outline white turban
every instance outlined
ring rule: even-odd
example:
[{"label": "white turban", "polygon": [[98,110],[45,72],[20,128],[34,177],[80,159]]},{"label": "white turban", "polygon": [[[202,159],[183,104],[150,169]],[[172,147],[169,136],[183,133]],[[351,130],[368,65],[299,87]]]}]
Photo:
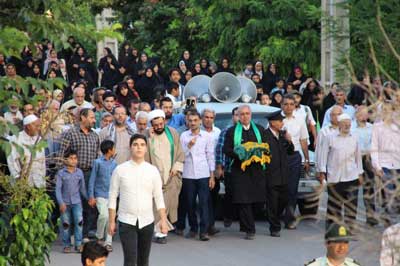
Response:
[{"label": "white turban", "polygon": [[159,109],[156,109],[148,113],[148,118],[150,123],[153,119],[161,117],[165,119],[165,115],[164,111],[163,111]]},{"label": "white turban", "polygon": [[39,119],[36,115],[32,114],[27,116],[23,119],[23,125],[25,126],[30,124],[34,122]]},{"label": "white turban", "polygon": [[339,122],[345,120],[352,120],[350,116],[351,115],[345,114],[347,113],[342,113],[342,114],[338,116],[338,120]]}]

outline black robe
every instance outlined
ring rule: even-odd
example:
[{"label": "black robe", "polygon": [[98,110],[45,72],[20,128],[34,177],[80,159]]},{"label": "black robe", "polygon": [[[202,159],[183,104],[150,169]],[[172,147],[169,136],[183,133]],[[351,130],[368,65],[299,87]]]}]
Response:
[{"label": "black robe", "polygon": [[[246,204],[255,203],[262,203],[266,201],[266,172],[259,163],[253,163],[244,170],[246,171],[242,171],[241,166],[242,161],[240,161],[234,151],[234,139],[235,125],[227,130],[223,151],[226,155],[234,160],[231,169],[232,201],[234,203]],[[242,135],[242,139],[241,143],[245,143],[249,141],[257,142],[256,136],[252,128],[246,131],[243,127]],[[264,128],[258,125],[257,126],[264,144],[266,141],[266,136]]]},{"label": "black robe", "polygon": [[267,178],[267,186],[279,186],[288,184],[288,177],[289,173],[288,168],[288,152],[293,152],[294,150],[293,144],[291,144],[287,141],[280,135],[278,140],[272,132],[269,127],[265,132],[267,142],[270,146],[271,160],[270,164],[268,164],[266,168]]}]

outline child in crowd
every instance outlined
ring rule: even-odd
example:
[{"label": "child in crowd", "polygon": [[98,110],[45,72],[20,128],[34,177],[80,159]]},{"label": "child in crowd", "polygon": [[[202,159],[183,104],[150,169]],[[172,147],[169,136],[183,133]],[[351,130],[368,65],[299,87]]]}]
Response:
[{"label": "child in crowd", "polygon": [[59,170],[56,175],[56,197],[60,208],[62,227],[62,235],[64,247],[64,253],[72,253],[71,244],[71,223],[73,223],[75,245],[75,249],[78,253],[82,251],[82,234],[83,222],[81,196],[87,199],[84,177],[82,170],[77,167],[78,161],[77,152],[70,150],[65,156],[65,167]]},{"label": "child in crowd", "polygon": [[107,249],[98,243],[94,241],[90,242],[89,242],[84,245],[81,257],[81,261],[83,266],[105,266],[106,260],[108,256],[108,252]]},{"label": "child in crowd", "polygon": [[107,230],[108,228],[108,197],[111,177],[113,171],[117,165],[116,161],[114,160],[115,152],[115,145],[113,141],[109,140],[105,140],[100,144],[100,149],[103,155],[94,161],[88,187],[89,203],[90,207],[97,207],[99,214],[97,222],[97,228],[96,237],[101,244],[104,239],[104,245],[109,252],[112,252],[112,236],[108,234]]}]

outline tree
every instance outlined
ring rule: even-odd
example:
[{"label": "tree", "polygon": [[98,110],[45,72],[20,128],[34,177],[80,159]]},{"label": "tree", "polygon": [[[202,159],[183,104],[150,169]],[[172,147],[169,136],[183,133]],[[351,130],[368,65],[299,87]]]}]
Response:
[{"label": "tree", "polygon": [[[392,50],[379,25],[378,14],[380,18],[382,27],[385,31],[393,46],[397,48],[400,42],[400,32],[399,27],[400,15],[397,11],[400,7],[400,2],[395,0],[370,1],[366,0],[350,0],[348,6],[350,13],[350,35],[351,41],[350,60],[356,73],[361,75],[366,70],[377,75],[382,74],[382,69],[378,72],[372,58],[371,49],[373,49],[376,59],[389,76],[396,79],[400,73],[400,67],[398,58],[394,55]],[[386,75],[385,79],[390,78]]]},{"label": "tree", "polygon": [[[72,35],[90,49],[95,47],[95,42],[107,36],[122,39],[121,34],[114,31],[119,28],[118,23],[108,29],[97,31],[95,26],[94,15],[110,2],[106,0],[98,1],[90,1],[68,0],[63,1],[51,0],[30,0],[26,1],[0,1],[0,52],[7,56],[19,57],[23,47],[28,46],[33,48],[35,43],[40,43],[45,37],[54,43],[58,49],[68,46],[67,40],[68,36]],[[20,177],[16,180],[0,171],[0,265],[44,266],[49,257],[52,243],[56,237],[54,230],[57,226],[50,223],[50,216],[54,208],[54,204],[45,190],[31,187],[28,183],[29,172],[36,170],[31,168],[33,159],[36,151],[45,147],[47,143],[43,140],[28,148],[33,156],[29,158],[25,158],[22,147],[15,146],[21,157],[26,159]],[[27,100],[34,105],[44,98],[35,95],[32,100],[28,95],[29,86],[44,88],[51,94],[55,87],[62,87],[66,85],[64,80],[58,78],[45,81],[39,81],[32,78],[17,78],[0,77],[0,108],[4,109],[11,98],[16,97],[22,102]],[[6,136],[10,132],[17,136],[19,129],[1,118],[0,123],[0,136]],[[7,156],[11,150],[11,145],[5,138],[0,137],[0,148]],[[52,120],[47,127],[51,127]]]},{"label": "tree", "polygon": [[257,58],[266,62],[273,62],[278,64],[282,73],[288,74],[295,62],[301,64],[308,74],[318,75],[320,66],[319,37],[320,26],[319,22],[320,16],[319,8],[320,2],[316,0],[290,0],[280,1],[276,0],[264,1],[260,0],[240,1],[226,1],[222,0],[212,1],[189,0],[185,2],[167,1],[142,1],[124,5],[114,4],[112,8],[119,12],[118,20],[122,23],[126,39],[140,49],[150,52],[154,55],[161,56],[166,66],[176,66],[180,54],[186,49],[190,50],[197,60],[204,56],[218,62],[224,56],[228,56],[231,60],[235,70],[239,71],[247,61]]}]

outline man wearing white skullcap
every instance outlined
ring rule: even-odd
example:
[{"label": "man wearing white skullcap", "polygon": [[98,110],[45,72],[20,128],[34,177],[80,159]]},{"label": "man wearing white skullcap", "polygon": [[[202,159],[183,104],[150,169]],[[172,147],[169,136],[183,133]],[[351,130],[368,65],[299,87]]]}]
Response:
[{"label": "man wearing white skullcap", "polygon": [[[148,113],[148,120],[151,126],[146,134],[148,138],[148,151],[145,158],[150,163],[157,167],[161,176],[163,184],[163,193],[167,216],[170,223],[175,223],[178,219],[177,215],[179,196],[181,190],[182,182],[183,161],[185,157],[180,141],[179,135],[175,129],[166,125],[165,114],[162,110],[157,109]],[[155,226],[155,239],[156,243],[165,244],[167,241],[167,234],[161,233],[158,226]],[[159,222],[160,218],[156,211],[154,214],[156,219],[155,222]],[[170,224],[170,230],[174,229]]]},{"label": "man wearing white skullcap", "polygon": [[356,213],[358,198],[358,187],[362,182],[362,172],[363,174],[362,160],[358,137],[350,132],[352,119],[350,115],[346,113],[342,113],[338,118],[339,132],[330,134],[328,140],[323,143],[321,148],[319,161],[320,161],[319,169],[321,169],[320,176],[320,180],[326,180],[328,184],[328,202],[326,224],[327,229],[334,223],[342,223],[342,208],[344,205],[344,223],[349,226],[351,231],[355,229]]},{"label": "man wearing white skullcap", "polygon": [[[45,187],[46,183],[45,181],[46,173],[45,155],[44,148],[36,151],[34,157],[27,147],[36,145],[41,139],[39,134],[40,130],[40,120],[37,116],[30,114],[23,119],[23,125],[24,129],[16,136],[10,137],[10,142],[12,145],[12,150],[7,159],[7,163],[11,174],[14,178],[21,178],[21,173],[26,173],[26,169],[29,169],[27,176],[23,176],[23,178],[27,178],[30,185],[40,188]],[[17,152],[16,145],[22,148],[24,152],[22,155]]]}]

